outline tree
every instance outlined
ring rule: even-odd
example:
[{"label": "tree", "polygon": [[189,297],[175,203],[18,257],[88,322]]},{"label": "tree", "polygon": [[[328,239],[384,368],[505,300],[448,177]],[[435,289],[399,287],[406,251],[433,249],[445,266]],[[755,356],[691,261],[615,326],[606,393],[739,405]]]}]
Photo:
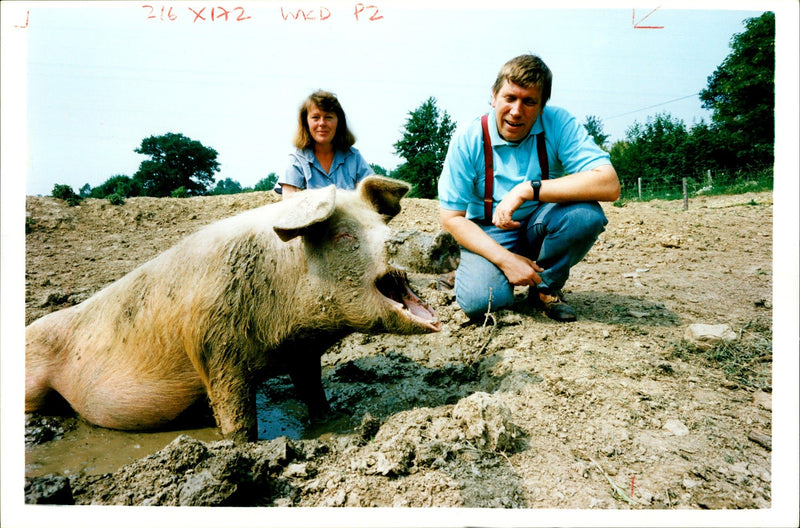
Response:
[{"label": "tree", "polygon": [[671,114],[665,113],[649,118],[645,125],[635,122],[626,132],[626,141],[615,143],[611,150],[611,160],[617,171],[623,185],[635,185],[637,178],[641,177],[644,181],[667,185],[676,185],[689,171],[686,158],[686,145],[689,134],[682,120],[672,118]]},{"label": "tree", "polygon": [[770,11],[758,17],[745,20],[745,31],[733,36],[730,46],[731,52],[709,78],[707,88],[699,93],[703,107],[712,110],[712,124],[717,133],[721,135],[735,154],[733,162],[742,165],[757,163],[772,163],[774,154],[774,127],[775,15]]},{"label": "tree", "polygon": [[254,187],[254,191],[268,191],[273,190],[278,179],[278,175],[273,172],[266,177],[260,180]]},{"label": "tree", "polygon": [[99,186],[92,189],[90,195],[94,198],[105,198],[112,194],[116,194],[122,197],[132,197],[141,195],[142,188],[137,182],[127,175],[115,175]]},{"label": "tree", "polygon": [[142,161],[138,170],[132,178],[141,186],[144,195],[161,197],[170,195],[174,190],[183,187],[187,195],[199,195],[206,194],[208,188],[214,181],[214,173],[219,172],[219,164],[216,160],[217,151],[181,134],[168,133],[161,136],[151,136],[142,140],[141,146],[134,151],[148,156],[152,159]]},{"label": "tree", "polygon": [[374,174],[377,175],[384,176],[388,176],[388,173],[386,169],[379,165],[375,164],[370,164],[371,169],[372,169]]},{"label": "tree", "polygon": [[456,126],[446,111],[441,111],[436,107],[436,98],[430,97],[419,108],[409,113],[403,137],[393,145],[397,154],[407,161],[392,172],[392,177],[407,181],[414,186],[409,196],[432,198],[437,196],[438,179],[440,175],[451,137]]},{"label": "tree", "polygon": [[222,195],[237,194],[242,192],[242,187],[240,183],[235,181],[230,178],[226,178],[217,182],[215,188],[209,194],[216,195]]},{"label": "tree", "polygon": [[83,199],[82,197],[75,193],[71,186],[64,184],[55,184],[53,188],[52,195],[55,198],[65,200],[69,206],[77,206]]},{"label": "tree", "polygon": [[610,135],[604,133],[602,122],[598,116],[590,115],[586,117],[586,121],[583,125],[587,132],[593,139],[596,144],[604,149],[604,145],[609,136]]}]

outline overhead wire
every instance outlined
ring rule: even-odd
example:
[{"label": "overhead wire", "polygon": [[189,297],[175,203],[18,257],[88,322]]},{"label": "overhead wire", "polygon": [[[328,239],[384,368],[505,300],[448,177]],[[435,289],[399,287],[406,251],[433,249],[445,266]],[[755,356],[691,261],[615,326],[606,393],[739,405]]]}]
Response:
[{"label": "overhead wire", "polygon": [[615,115],[601,118],[601,119],[605,121],[637,113],[643,111],[662,106],[675,102],[694,97],[699,95],[699,92],[673,99],[638,109]]}]

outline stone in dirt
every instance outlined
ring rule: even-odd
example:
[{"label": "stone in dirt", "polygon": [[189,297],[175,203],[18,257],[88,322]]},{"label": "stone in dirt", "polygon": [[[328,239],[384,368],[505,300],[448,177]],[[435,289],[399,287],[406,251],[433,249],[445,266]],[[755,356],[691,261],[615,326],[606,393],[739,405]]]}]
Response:
[{"label": "stone in dirt", "polygon": [[685,339],[699,348],[706,349],[711,348],[721,342],[732,342],[737,340],[737,336],[727,324],[718,324],[714,325],[706,324],[692,324],[687,327],[684,336]]}]

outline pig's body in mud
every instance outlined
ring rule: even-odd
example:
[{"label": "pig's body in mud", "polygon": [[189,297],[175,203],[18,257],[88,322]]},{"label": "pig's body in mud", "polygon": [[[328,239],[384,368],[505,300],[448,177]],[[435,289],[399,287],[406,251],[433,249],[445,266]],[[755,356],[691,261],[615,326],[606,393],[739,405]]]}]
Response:
[{"label": "pig's body in mud", "polygon": [[337,191],[333,187],[305,192],[295,198],[256,209],[209,225],[79,304],[43,317],[26,327],[26,412],[44,410],[52,393],[57,392],[87,421],[105,427],[130,430],[158,428],[172,421],[206,395],[223,434],[242,440],[256,437],[255,390],[259,380],[288,372],[312,415],[323,413],[328,407],[320,380],[320,356],[333,342],[354,331],[409,334],[438,331],[439,325],[433,313],[408,290],[405,276],[389,266],[385,246],[390,234],[386,222],[400,211],[399,199],[409,190],[407,184],[384,178],[366,178],[355,192]]}]

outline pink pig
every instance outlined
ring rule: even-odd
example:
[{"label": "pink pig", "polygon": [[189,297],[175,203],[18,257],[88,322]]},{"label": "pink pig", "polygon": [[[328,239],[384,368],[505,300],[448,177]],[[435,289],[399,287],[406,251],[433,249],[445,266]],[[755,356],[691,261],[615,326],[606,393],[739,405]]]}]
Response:
[{"label": "pink pig", "polygon": [[26,327],[26,411],[42,411],[55,391],[86,420],[99,426],[127,430],[155,429],[172,421],[199,399],[207,397],[222,433],[237,440],[253,440],[257,437],[255,393],[259,381],[288,372],[312,416],[323,415],[329,407],[321,384],[320,356],[334,343],[351,332],[412,334],[438,331],[441,327],[434,312],[411,292],[404,274],[388,265],[386,246],[391,233],[386,223],[400,211],[400,201],[410,186],[397,180],[373,176],[362,181],[355,192],[328,188],[305,191],[288,200],[254,209],[207,226],[77,305],[40,318]]}]

